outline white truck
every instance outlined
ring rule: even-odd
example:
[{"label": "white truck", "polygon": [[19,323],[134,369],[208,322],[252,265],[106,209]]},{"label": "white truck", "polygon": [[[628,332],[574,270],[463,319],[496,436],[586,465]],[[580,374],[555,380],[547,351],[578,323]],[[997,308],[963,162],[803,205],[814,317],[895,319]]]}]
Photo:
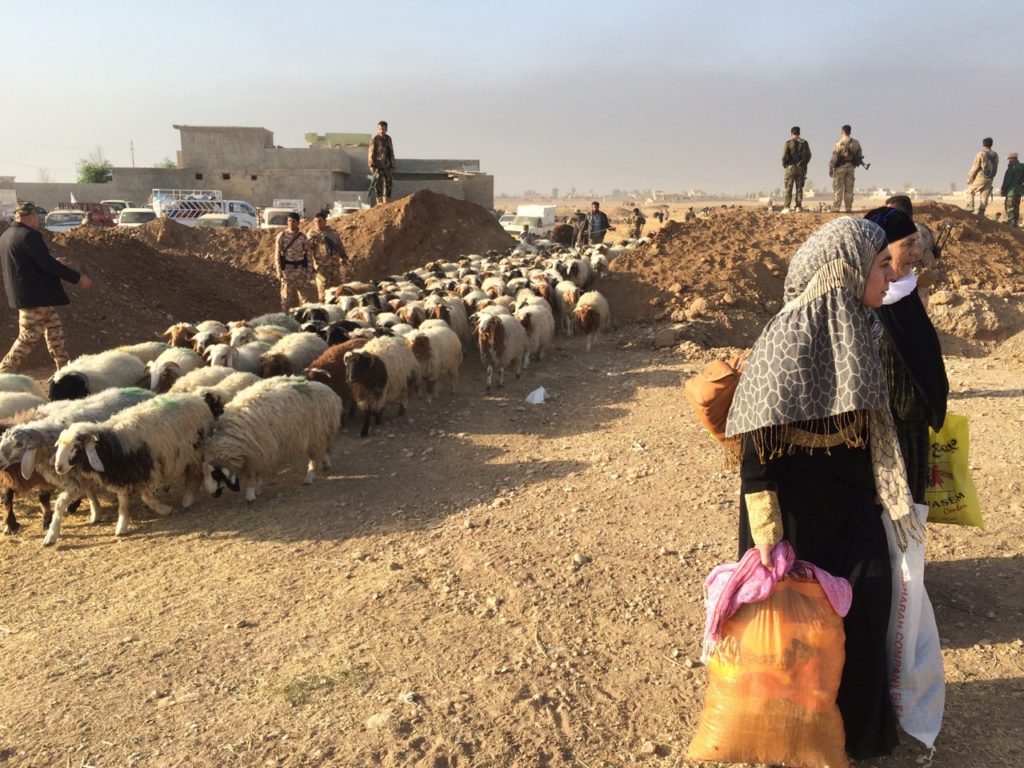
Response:
[{"label": "white truck", "polygon": [[188,226],[195,226],[200,216],[211,213],[231,215],[235,217],[240,228],[255,228],[258,224],[257,212],[254,206],[246,201],[236,200],[224,200],[221,190],[211,190],[153,189],[152,194],[152,206],[158,217],[169,219]]},{"label": "white truck", "polygon": [[524,225],[529,227],[530,233],[542,238],[547,237],[550,233],[555,224],[555,205],[541,205],[529,204],[518,206],[515,215],[510,218],[502,217],[501,225],[506,232],[517,238],[522,234]]},{"label": "white truck", "polygon": [[264,229],[277,228],[286,226],[288,215],[293,212],[298,213],[300,217],[304,215],[304,199],[275,199],[270,207],[263,209],[261,213],[259,228]]},{"label": "white truck", "polygon": [[368,210],[370,207],[364,199],[365,195],[359,192],[334,192],[335,199],[331,208],[328,213],[328,218],[335,218],[363,210]]}]

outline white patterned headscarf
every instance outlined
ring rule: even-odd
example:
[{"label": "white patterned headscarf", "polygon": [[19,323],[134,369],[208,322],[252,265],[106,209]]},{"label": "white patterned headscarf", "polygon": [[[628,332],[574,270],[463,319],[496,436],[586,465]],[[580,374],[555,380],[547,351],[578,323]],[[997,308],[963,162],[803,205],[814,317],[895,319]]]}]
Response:
[{"label": "white patterned headscarf", "polygon": [[[866,279],[876,254],[887,246],[884,231],[870,221],[845,217],[830,221],[811,235],[794,256],[784,285],[784,307],[767,324],[751,351],[736,391],[727,421],[726,436],[754,436],[758,446],[772,445],[773,440],[757,439],[779,427],[862,412],[866,414],[876,489],[904,547],[908,535],[918,538],[911,496],[889,406],[884,375],[878,352],[879,327],[871,310],[861,303]],[[776,443],[762,460],[778,454],[784,449]]]}]

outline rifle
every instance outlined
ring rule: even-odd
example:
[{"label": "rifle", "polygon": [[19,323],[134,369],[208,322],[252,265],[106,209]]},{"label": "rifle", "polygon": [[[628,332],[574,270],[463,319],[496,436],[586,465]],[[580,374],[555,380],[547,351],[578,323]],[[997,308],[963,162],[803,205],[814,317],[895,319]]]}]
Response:
[{"label": "rifle", "polygon": [[375,206],[377,201],[376,196],[376,191],[379,178],[379,170],[375,170],[367,176],[369,180],[368,201],[371,206]]},{"label": "rifle", "polygon": [[933,249],[936,259],[941,258],[941,253],[951,234],[953,227],[952,223],[944,220],[939,227],[939,232],[936,236]]}]

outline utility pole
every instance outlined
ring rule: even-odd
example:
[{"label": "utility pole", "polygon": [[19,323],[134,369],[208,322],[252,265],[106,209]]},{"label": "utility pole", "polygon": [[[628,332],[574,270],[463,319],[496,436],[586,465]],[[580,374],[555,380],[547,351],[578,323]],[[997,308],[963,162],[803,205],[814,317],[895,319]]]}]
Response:
[{"label": "utility pole", "polygon": [[131,162],[132,168],[135,168],[135,160],[134,145],[134,141],[130,139],[130,146]]}]

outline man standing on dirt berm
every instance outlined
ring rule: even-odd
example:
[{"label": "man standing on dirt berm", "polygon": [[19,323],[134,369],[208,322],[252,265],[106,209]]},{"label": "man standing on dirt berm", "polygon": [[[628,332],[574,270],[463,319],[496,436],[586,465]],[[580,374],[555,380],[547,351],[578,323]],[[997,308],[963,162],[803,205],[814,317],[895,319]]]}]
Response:
[{"label": "man standing on dirt berm", "polygon": [[31,203],[20,203],[15,210],[15,223],[0,236],[0,258],[4,282],[10,306],[19,310],[19,334],[10,350],[0,363],[0,373],[15,372],[29,355],[34,345],[44,336],[51,356],[58,370],[68,362],[63,328],[55,307],[70,304],[69,300],[61,284],[63,280],[87,289],[92,287],[91,278],[73,269],[62,259],[55,259],[50,253],[40,233],[39,213]]},{"label": "man standing on dirt berm", "polygon": [[834,202],[832,211],[841,211],[841,206],[845,206],[845,212],[851,212],[852,208],[854,189],[854,169],[863,164],[863,154],[860,142],[851,137],[851,125],[842,126],[840,139],[835,144],[829,166],[829,176],[833,178]]},{"label": "man standing on dirt berm", "polygon": [[377,203],[387,203],[391,197],[392,191],[392,175],[395,164],[395,156],[391,137],[387,134],[388,126],[387,122],[382,120],[378,124],[378,131],[371,141],[368,153],[368,165],[374,181],[374,188]]}]

